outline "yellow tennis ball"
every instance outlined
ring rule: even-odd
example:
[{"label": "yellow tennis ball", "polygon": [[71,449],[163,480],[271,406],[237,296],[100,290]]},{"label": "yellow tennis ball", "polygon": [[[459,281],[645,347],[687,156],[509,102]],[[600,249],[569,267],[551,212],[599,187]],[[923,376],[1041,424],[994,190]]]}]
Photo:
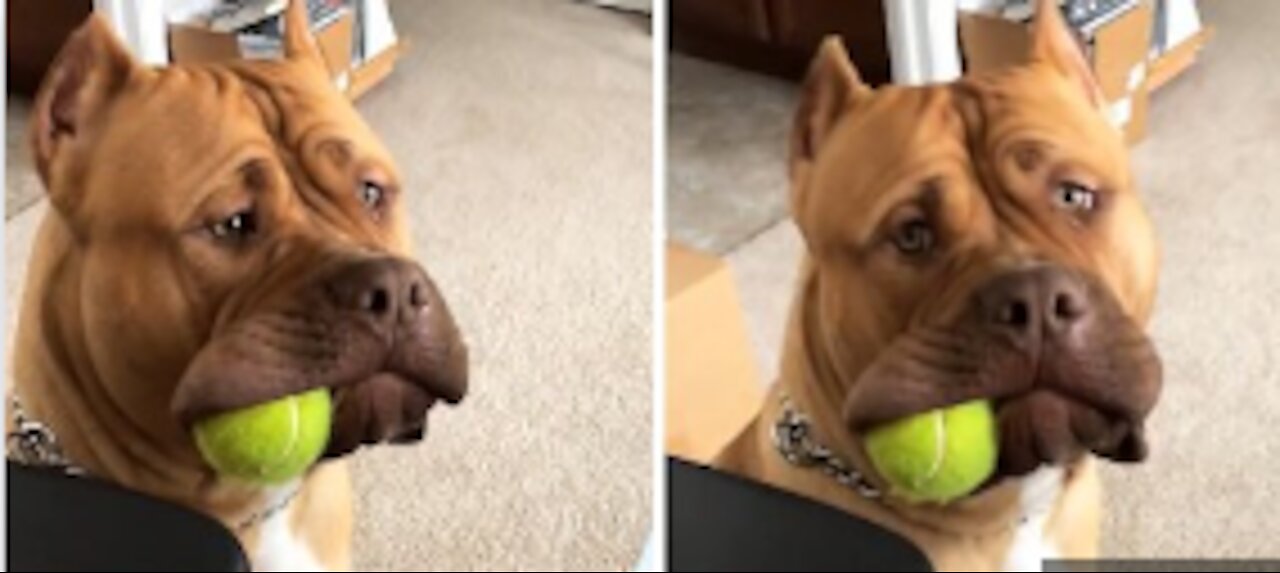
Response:
[{"label": "yellow tennis ball", "polygon": [[253,483],[280,484],[299,476],[319,459],[327,444],[331,425],[331,397],[328,389],[320,388],[300,394],[217,415],[197,423],[194,428],[195,442],[205,461],[220,473]]},{"label": "yellow tennis ball", "polygon": [[998,454],[997,424],[990,403],[984,400],[977,400],[954,406],[907,417],[874,429],[868,433],[864,441],[867,452],[876,470],[891,484],[893,493],[909,501],[946,503],[969,494],[983,484],[995,472]]}]

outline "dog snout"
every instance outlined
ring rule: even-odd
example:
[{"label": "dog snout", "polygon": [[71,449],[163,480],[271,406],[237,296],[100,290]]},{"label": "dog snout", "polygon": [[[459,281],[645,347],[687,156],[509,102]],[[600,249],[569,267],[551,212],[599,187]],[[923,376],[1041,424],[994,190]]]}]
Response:
[{"label": "dog snout", "polygon": [[426,310],[439,304],[440,295],[424,270],[414,262],[398,258],[377,258],[350,263],[337,270],[326,282],[325,287],[334,305],[341,310],[363,315],[377,322],[389,324],[414,322]]},{"label": "dog snout", "polygon": [[1038,266],[1033,268],[1005,273],[993,279],[977,292],[976,301],[987,324],[1018,339],[1037,339],[1041,337],[1069,338],[1093,311],[1093,302],[1084,281],[1076,274],[1057,266]]},{"label": "dog snout", "polygon": [[458,403],[467,391],[467,354],[461,335],[446,301],[424,269],[414,261],[395,257],[378,257],[350,262],[339,266],[321,282],[335,309],[341,313],[372,325],[374,330],[391,343],[388,369],[405,373],[429,387],[432,392],[449,403]]}]

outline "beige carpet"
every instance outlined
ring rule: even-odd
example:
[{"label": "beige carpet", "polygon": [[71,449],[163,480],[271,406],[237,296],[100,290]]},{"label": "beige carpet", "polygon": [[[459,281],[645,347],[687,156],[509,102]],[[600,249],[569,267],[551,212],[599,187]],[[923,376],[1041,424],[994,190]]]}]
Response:
[{"label": "beige carpet", "polygon": [[786,186],[786,173],[775,160],[786,145],[796,87],[791,83],[672,53],[668,67],[669,84],[668,115],[667,231],[671,239],[707,252],[723,255],[776,223],[786,206],[785,194],[776,192]]},{"label": "beige carpet", "polygon": [[[374,450],[357,456],[357,565],[364,570],[628,570],[638,559],[649,528],[651,457],[651,92],[650,39],[645,22],[586,5],[564,1],[393,1],[393,17],[412,48],[390,81],[369,94],[359,107],[396,155],[410,185],[423,193],[410,194],[417,245],[453,305],[473,348],[473,394],[461,408],[434,417],[431,435],[421,447]],[[43,203],[11,220],[6,230],[11,312],[31,239],[31,230],[44,208]],[[19,181],[27,165],[10,163],[9,182]]]},{"label": "beige carpet", "polygon": [[[1153,334],[1165,358],[1166,389],[1151,425],[1153,457],[1141,467],[1108,467],[1104,474],[1110,505],[1105,526],[1104,554],[1116,557],[1276,557],[1280,517],[1280,369],[1280,290],[1280,195],[1276,173],[1280,160],[1280,82],[1273,64],[1280,47],[1274,24],[1280,21],[1280,2],[1261,0],[1201,1],[1205,18],[1219,33],[1196,68],[1157,95],[1152,108],[1150,137],[1134,152],[1133,163],[1166,250]],[[739,283],[762,372],[774,373],[794,261],[802,248],[790,223],[779,223],[728,254]],[[764,166],[745,163],[717,168],[729,173],[768,169],[784,177],[781,153]],[[725,179],[721,192],[754,194],[760,190],[740,190],[741,180]],[[775,118],[768,113],[760,118],[770,130]],[[699,134],[712,130],[707,126],[696,126]]]}]

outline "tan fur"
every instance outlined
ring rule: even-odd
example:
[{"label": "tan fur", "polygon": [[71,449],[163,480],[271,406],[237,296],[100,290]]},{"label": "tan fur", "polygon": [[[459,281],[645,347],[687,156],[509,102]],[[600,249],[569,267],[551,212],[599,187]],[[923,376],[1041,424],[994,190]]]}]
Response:
[{"label": "tan fur", "polygon": [[[1029,64],[936,86],[870,88],[862,84],[838,41],[828,40],[816,58],[803,91],[791,142],[791,209],[806,246],[786,332],[778,378],[757,418],[716,458],[715,466],[844,509],[912,539],[941,571],[990,571],[1004,566],[1020,510],[1020,480],[1012,479],[946,507],[864,499],[820,472],[790,465],[777,453],[770,433],[784,395],[811,420],[817,439],[880,484],[860,443],[842,414],[851,385],[891,339],[923,318],[957,317],[977,282],[1021,258],[1030,256],[1093,271],[1134,321],[1145,324],[1154,300],[1158,253],[1152,227],[1137,197],[1120,135],[1099,114],[1096,84],[1058,17],[1041,2]],[[925,173],[941,188],[950,248],[967,255],[941,272],[897,263],[881,251],[863,248],[902,201],[918,192]],[[1101,518],[1101,493],[1095,460],[1088,455],[1070,467],[1045,524],[1046,537],[1066,557],[1097,556]],[[1107,216],[1091,228],[1067,225],[1032,196],[1065,170],[1110,191]],[[1025,165],[1017,165],[1014,145],[1047,141]]]},{"label": "tan fur", "polygon": [[[926,554],[937,571],[994,571],[1000,568],[1008,552],[1014,524],[1018,516],[1018,483],[1013,480],[979,496],[945,509],[909,506],[896,501],[877,502],[859,496],[820,472],[791,465],[777,454],[771,433],[772,423],[778,419],[779,405],[784,395],[812,421],[817,439],[866,471],[870,464],[856,438],[845,431],[838,415],[810,381],[814,374],[801,358],[807,354],[802,334],[793,320],[788,329],[778,383],[772,388],[759,415],[720,454],[713,464],[719,469],[752,478],[856,514],[909,539]],[[1085,558],[1097,556],[1101,522],[1100,489],[1095,462],[1088,458],[1073,468],[1046,524],[1046,534],[1064,556]]]},{"label": "tan fur", "polygon": [[[31,136],[38,167],[54,207],[42,223],[32,256],[15,340],[14,387],[30,415],[53,428],[69,458],[95,476],[212,514],[231,527],[267,507],[263,490],[222,480],[201,460],[188,433],[173,416],[169,402],[181,372],[215,323],[252,301],[216,301],[209,298],[245,281],[262,281],[256,293],[271,292],[289,286],[265,281],[258,266],[217,253],[196,237],[199,225],[246,198],[233,169],[249,154],[273,153],[281,145],[283,166],[298,183],[297,192],[263,197],[278,218],[272,222],[296,238],[294,245],[348,243],[408,255],[407,232],[398,207],[381,226],[342,214],[351,207],[324,197],[343,184],[350,168],[316,141],[330,135],[350,142],[350,158],[395,184],[398,180],[392,159],[341,93],[333,89],[308,34],[298,32],[303,3],[292,3],[287,61],[143,68],[131,59],[102,19],[94,17],[72,36],[37,98]],[[348,570],[351,564],[352,496],[346,462],[322,463],[300,483],[301,491],[287,511],[292,530],[330,570]],[[74,133],[55,132],[60,105],[73,109]],[[237,532],[249,556],[258,551],[258,528]],[[327,202],[320,215],[307,215],[305,207]]]}]

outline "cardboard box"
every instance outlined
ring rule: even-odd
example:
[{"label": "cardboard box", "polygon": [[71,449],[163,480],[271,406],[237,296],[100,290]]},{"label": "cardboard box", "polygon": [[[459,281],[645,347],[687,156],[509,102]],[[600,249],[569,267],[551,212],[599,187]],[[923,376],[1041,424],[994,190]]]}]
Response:
[{"label": "cardboard box", "polygon": [[[1138,143],[1146,133],[1146,119],[1149,96],[1148,73],[1148,59],[1151,49],[1151,33],[1154,15],[1150,2],[1140,2],[1137,6],[1098,28],[1088,40],[1086,51],[1095,75],[1108,104],[1107,112],[1113,122],[1124,132],[1126,140],[1131,144]],[[961,43],[967,71],[981,71],[1025,63],[1030,44],[1029,23],[1007,20],[997,15],[980,12],[961,12],[959,19]]]},{"label": "cardboard box", "polygon": [[408,47],[408,41],[401,40],[355,67],[351,71],[351,80],[347,90],[349,97],[354,100],[359,98],[370,89],[388,77],[394,69],[395,63]]},{"label": "cardboard box", "polygon": [[[230,32],[217,32],[196,24],[172,23],[169,28],[170,58],[172,62],[212,62],[244,58],[249,59],[268,59],[281,57],[280,46],[259,41],[258,37]],[[354,34],[354,15],[349,11],[345,11],[331,22],[314,31],[317,46],[336,84],[346,92],[352,81],[352,50]]]},{"label": "cardboard box", "polygon": [[666,295],[666,411],[665,446],[668,454],[697,462],[707,463],[746,425],[762,404],[763,390],[751,352],[737,291],[730,269],[723,261],[675,244],[669,244],[666,253],[667,284]]}]

